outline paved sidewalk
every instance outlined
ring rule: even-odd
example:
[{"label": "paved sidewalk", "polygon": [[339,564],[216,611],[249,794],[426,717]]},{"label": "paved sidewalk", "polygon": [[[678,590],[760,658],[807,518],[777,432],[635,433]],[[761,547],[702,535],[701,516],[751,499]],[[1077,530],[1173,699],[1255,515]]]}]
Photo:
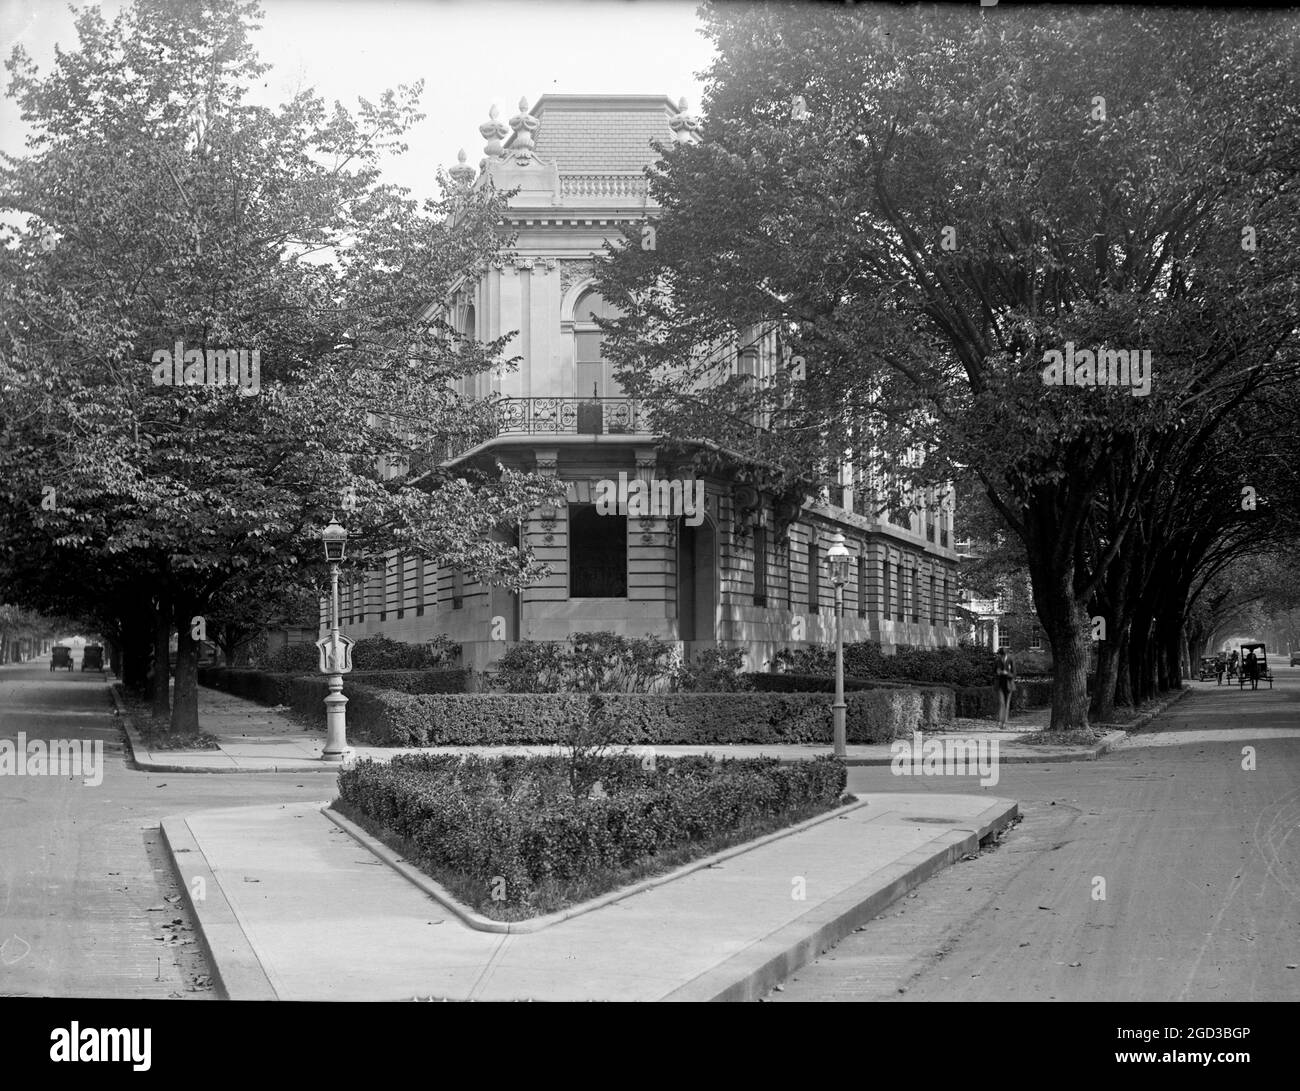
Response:
[{"label": "paved sidewalk", "polygon": [[[217,690],[199,687],[199,718],[203,730],[219,738],[219,750],[149,750],[114,693],[136,762],[142,769],[161,772],[234,773],[279,772],[337,774],[338,765],[321,761],[325,731],[307,729],[281,712]],[[1017,740],[1046,726],[1048,710],[1036,710],[1016,716],[1004,731],[990,721],[958,720],[947,732],[926,734],[998,741],[1000,764],[1094,760],[1168,704],[1165,704],[1089,746],[1027,745]],[[806,760],[829,753],[829,746],[805,745],[716,745],[702,746],[655,746],[655,754],[670,756],[705,753],[731,757],[775,756],[783,761]],[[892,759],[890,744],[847,746],[849,766],[889,765]],[[443,753],[559,753],[559,746],[542,745],[507,747],[439,747]],[[424,748],[354,747],[357,757],[385,761],[399,753],[428,752]],[[643,753],[647,748],[631,747],[634,752]]]},{"label": "paved sidewalk", "polygon": [[165,819],[162,827],[182,887],[191,903],[221,991],[231,999],[350,1000],[448,999],[471,1000],[743,1000],[757,997],[936,871],[966,854],[1016,818],[1016,803],[990,796],[892,793],[860,796],[858,804],[743,850],[696,862],[656,885],[639,884],[618,900],[535,932],[502,934],[472,928],[323,815],[320,802],[207,811]]}]

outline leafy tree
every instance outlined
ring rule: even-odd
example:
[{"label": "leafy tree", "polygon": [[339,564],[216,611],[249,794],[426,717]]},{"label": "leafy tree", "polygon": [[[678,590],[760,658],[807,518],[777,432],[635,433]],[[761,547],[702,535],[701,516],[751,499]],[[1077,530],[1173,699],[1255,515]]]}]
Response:
[{"label": "leafy tree", "polygon": [[[1182,479],[1204,478],[1209,441],[1233,421],[1243,443],[1265,443],[1254,414],[1296,379],[1294,300],[1300,273],[1300,217],[1294,176],[1300,149],[1296,19],[1292,14],[967,8],[838,10],[720,5],[705,8],[706,29],[719,49],[705,102],[704,141],[670,148],[649,175],[660,208],[655,249],[611,248],[600,289],[625,312],[607,336],[625,389],[658,402],[657,425],[684,442],[706,436],[797,491],[810,471],[828,473],[841,461],[897,467],[918,488],[969,475],[1025,551],[1037,612],[1053,652],[1052,729],[1087,725],[1086,673],[1094,605],[1119,557],[1158,546],[1141,516],[1158,500],[1177,507]],[[1086,389],[1045,385],[1043,366],[1070,346],[1151,352],[1151,381]],[[769,330],[806,361],[805,379],[789,369],[752,384],[712,348],[740,330]],[[1131,636],[1142,663],[1158,664],[1148,648],[1182,625],[1182,597],[1159,623]],[[1179,542],[1177,580],[1183,587],[1206,541]]]},{"label": "leafy tree", "polygon": [[[163,624],[178,633],[173,729],[197,730],[194,620],[269,585],[310,588],[320,576],[319,529],[338,511],[352,532],[351,555],[363,567],[386,548],[418,552],[516,586],[537,568],[531,556],[491,537],[553,494],[554,485],[506,470],[447,472],[440,462],[449,440],[481,425],[491,407],[454,394],[455,380],[503,361],[504,341],[479,345],[437,317],[450,292],[511,242],[501,234],[502,195],[487,187],[471,192],[439,175],[442,196],[421,204],[380,179],[376,162],[417,120],[418,84],[362,101],[354,114],[304,91],[274,111],[245,103],[246,90],[265,70],[250,42],[260,12],[251,0],[137,0],[110,23],[94,8],[77,15],[78,48],[58,53],[52,71],[42,76],[19,46],[8,62],[10,89],[31,129],[25,155],[3,157],[0,206],[27,221],[0,234],[0,387],[6,403],[0,454],[0,527],[14,542],[10,566],[28,567],[54,550],[84,592],[107,570],[148,585]],[[184,385],[167,385],[169,356],[179,344],[191,369]],[[212,384],[226,350],[239,352],[237,384]]]}]

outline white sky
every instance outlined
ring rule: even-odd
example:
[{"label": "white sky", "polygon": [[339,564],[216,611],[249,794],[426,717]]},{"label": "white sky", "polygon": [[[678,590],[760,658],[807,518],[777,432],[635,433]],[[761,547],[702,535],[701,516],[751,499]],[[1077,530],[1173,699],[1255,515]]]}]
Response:
[{"label": "white sky", "polygon": [[[407,135],[408,153],[385,164],[385,179],[411,188],[413,197],[435,196],[434,170],[453,165],[462,146],[471,165],[477,166],[485,142],[477,130],[495,102],[505,122],[517,112],[521,95],[531,105],[544,93],[650,93],[687,98],[691,110],[699,109],[703,83],[696,77],[712,62],[712,46],[699,33],[693,0],[286,0],[262,0],[265,17],[253,40],[263,60],[273,65],[259,100],[269,105],[285,100],[303,86],[311,86],[330,104],[337,98],[352,109],[359,95],[375,100],[386,88],[425,79],[422,108],[427,116]],[[66,49],[77,46],[72,12],[57,0],[0,0],[0,52],[6,60],[14,44],[21,42],[43,72],[48,71],[56,43]],[[0,101],[0,151],[22,153],[23,128],[15,103],[4,97]],[[121,9],[123,0],[105,0],[100,4],[109,20]]]}]

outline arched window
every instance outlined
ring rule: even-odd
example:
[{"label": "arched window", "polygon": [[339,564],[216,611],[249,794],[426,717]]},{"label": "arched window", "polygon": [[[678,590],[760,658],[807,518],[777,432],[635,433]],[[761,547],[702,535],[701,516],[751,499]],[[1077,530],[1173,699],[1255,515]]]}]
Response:
[{"label": "arched window", "polygon": [[[487,396],[489,385],[489,377],[486,372],[473,375],[468,375],[463,378],[464,392],[467,397],[477,398]],[[473,339],[477,338],[476,315],[475,307],[471,303],[466,309],[460,325],[460,333],[466,338]]]},{"label": "arched window", "polygon": [[577,397],[615,397],[623,395],[622,389],[613,376],[613,363],[605,359],[603,349],[604,335],[594,321],[598,318],[609,319],[621,317],[621,313],[611,305],[597,291],[589,290],[582,295],[575,306],[574,315],[576,378],[575,384]]}]

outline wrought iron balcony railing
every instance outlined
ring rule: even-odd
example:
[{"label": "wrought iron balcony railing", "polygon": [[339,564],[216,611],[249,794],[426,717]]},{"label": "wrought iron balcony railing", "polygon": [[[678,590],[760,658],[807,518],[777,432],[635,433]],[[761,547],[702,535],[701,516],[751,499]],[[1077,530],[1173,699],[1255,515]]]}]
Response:
[{"label": "wrought iron balcony railing", "polygon": [[472,435],[457,440],[447,457],[456,457],[476,445],[502,436],[527,436],[648,434],[650,427],[648,408],[644,401],[627,397],[528,397],[500,399],[488,421]]}]

